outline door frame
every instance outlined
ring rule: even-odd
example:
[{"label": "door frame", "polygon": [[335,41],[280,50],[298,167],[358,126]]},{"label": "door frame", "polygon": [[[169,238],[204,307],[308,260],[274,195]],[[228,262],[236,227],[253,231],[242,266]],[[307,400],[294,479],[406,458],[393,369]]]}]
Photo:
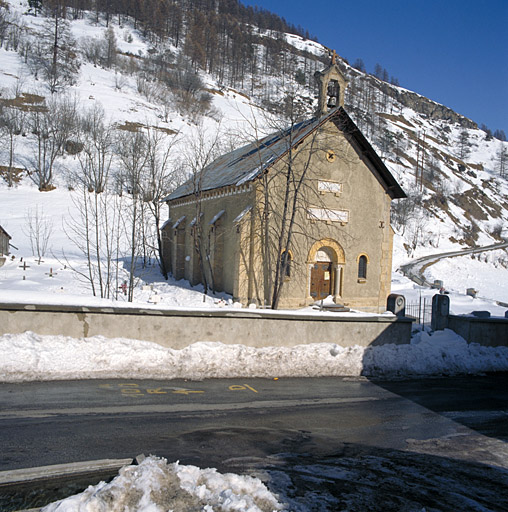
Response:
[{"label": "door frame", "polygon": [[330,276],[332,281],[331,288],[333,292],[334,301],[342,299],[344,295],[343,287],[345,263],[345,256],[343,248],[338,242],[330,238],[325,238],[314,243],[310,248],[307,260],[307,301],[314,302],[317,300],[311,296],[311,275],[312,269],[317,262],[317,257],[318,251],[324,248],[328,249],[327,253],[330,255],[331,263],[331,271],[332,275]]}]

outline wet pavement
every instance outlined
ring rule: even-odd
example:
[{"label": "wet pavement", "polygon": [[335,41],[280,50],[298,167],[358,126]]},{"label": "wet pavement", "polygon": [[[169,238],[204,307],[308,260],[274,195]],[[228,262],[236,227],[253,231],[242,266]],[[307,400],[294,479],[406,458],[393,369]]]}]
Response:
[{"label": "wet pavement", "polygon": [[375,382],[361,378],[279,379],[248,379],[193,381],[76,381],[0,385],[0,471],[11,469],[94,459],[134,457],[139,453],[152,454],[201,467],[215,467],[222,472],[246,473],[261,477],[294,511],[381,510],[508,510],[506,491],[508,479],[508,374],[494,374],[481,377],[462,377],[391,382]]}]

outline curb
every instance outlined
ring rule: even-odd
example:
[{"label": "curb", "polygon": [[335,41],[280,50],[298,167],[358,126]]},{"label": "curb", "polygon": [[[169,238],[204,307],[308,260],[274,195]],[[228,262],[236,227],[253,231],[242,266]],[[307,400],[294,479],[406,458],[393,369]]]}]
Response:
[{"label": "curb", "polygon": [[0,472],[0,488],[10,485],[14,485],[28,483],[55,478],[70,476],[77,476],[104,470],[114,470],[133,463],[133,458],[126,459],[108,459],[93,461],[87,461],[22,469],[6,471]]},{"label": "curb", "polygon": [[[136,464],[136,459],[128,458],[124,459],[108,459],[61,464],[19,469],[0,472],[0,494],[7,492],[18,492],[20,488],[31,487],[45,484],[60,480],[63,481],[76,478],[85,478],[103,474],[105,475],[117,473],[119,469],[126,465]],[[17,512],[39,512],[43,508],[31,508],[18,510]]]}]

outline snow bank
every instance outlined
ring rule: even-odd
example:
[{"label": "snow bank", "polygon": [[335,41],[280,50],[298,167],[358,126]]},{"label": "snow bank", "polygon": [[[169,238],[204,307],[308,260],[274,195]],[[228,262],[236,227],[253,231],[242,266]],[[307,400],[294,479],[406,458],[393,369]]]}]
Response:
[{"label": "snow bank", "polygon": [[185,466],[178,463],[168,464],[164,458],[148,457],[137,466],[126,466],[120,470],[119,475],[108,484],[102,482],[95,486],[91,486],[82,493],[51,504],[42,509],[45,512],[73,512],[98,511],[118,512],[128,510],[140,512],[158,512],[166,511],[189,512],[199,510],[206,512],[231,512],[235,511],[250,512],[270,512],[282,510],[282,506],[259,479],[248,476],[242,476],[234,474],[219,474],[216,469],[203,469],[193,466]]},{"label": "snow bank", "polygon": [[210,378],[261,377],[267,378],[278,377],[358,376],[393,378],[408,376],[448,375],[508,370],[508,347],[485,347],[474,343],[470,344],[449,329],[434,334],[420,333],[407,345],[389,345],[366,347],[355,346],[346,348],[332,343],[319,343],[289,347],[273,347],[255,348],[239,344],[230,345],[214,342],[195,343],[181,350],[174,350],[149,342],[121,338],[109,339],[99,336],[79,339],[62,336],[39,335],[32,332],[0,336],[0,350],[3,356],[0,362],[0,381],[7,382],[111,378],[154,379],[187,379],[198,380]]},{"label": "snow bank", "polygon": [[396,377],[469,374],[508,370],[508,347],[486,347],[476,343],[468,343],[460,336],[449,329],[432,333],[420,332],[413,337],[410,345],[386,345],[367,349],[363,361],[366,375],[387,377],[392,378]]}]

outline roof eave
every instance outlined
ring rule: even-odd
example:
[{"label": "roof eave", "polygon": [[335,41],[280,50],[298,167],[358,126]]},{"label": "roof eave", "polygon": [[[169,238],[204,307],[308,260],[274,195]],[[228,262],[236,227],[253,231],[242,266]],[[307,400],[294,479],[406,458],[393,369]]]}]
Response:
[{"label": "roof eave", "polygon": [[359,146],[363,155],[365,155],[376,169],[383,181],[386,190],[392,199],[406,198],[407,196],[395,178],[374,149],[370,143],[359,129],[343,107],[339,107],[337,119],[341,121],[345,126],[341,127],[342,131],[347,135],[351,135],[355,140]]},{"label": "roof eave", "polygon": [[5,229],[0,226],[0,231],[4,233],[9,239],[9,240],[13,238],[5,231]]}]

